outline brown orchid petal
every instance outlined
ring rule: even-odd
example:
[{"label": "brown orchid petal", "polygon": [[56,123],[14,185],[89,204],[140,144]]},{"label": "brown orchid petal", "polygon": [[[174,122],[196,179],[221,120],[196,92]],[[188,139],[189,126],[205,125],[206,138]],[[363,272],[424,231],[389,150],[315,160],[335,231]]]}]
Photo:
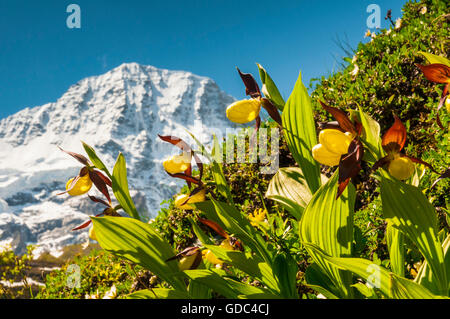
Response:
[{"label": "brown orchid petal", "polygon": [[261,95],[259,87],[252,74],[248,73],[242,73],[237,67],[237,70],[246,88],[246,95],[248,95],[252,97],[253,98],[261,97]]},{"label": "brown orchid petal", "polygon": [[401,157],[405,157],[409,158],[412,162],[416,163],[421,164],[429,168],[434,172],[438,174],[438,172],[428,163],[420,159],[419,159],[409,156],[402,154],[401,153]]},{"label": "brown orchid petal", "polygon": [[167,174],[174,178],[179,178],[197,185],[199,185],[201,181],[198,179],[192,176],[187,175],[183,173],[180,173],[172,174],[166,171]]},{"label": "brown orchid petal", "polygon": [[[184,174],[188,176],[192,176],[192,166],[190,163],[188,167],[184,172]],[[186,180],[188,188],[190,189],[191,187],[191,182],[188,180]]]},{"label": "brown orchid petal", "polygon": [[69,187],[66,191],[56,194],[57,196],[62,195],[69,192],[70,191],[71,191],[76,184],[79,179],[80,179],[80,175],[79,175],[74,178],[69,186]]},{"label": "brown orchid petal", "polygon": [[439,177],[436,181],[434,181],[431,187],[431,189],[435,187],[435,186],[439,181],[443,179],[448,178],[450,177],[450,168],[446,168],[448,169],[441,175]]},{"label": "brown orchid petal", "polygon": [[166,260],[166,262],[173,260],[182,258],[183,257],[191,256],[197,253],[199,253],[198,252],[200,248],[198,247],[188,247],[176,255]]},{"label": "brown orchid petal", "polygon": [[110,179],[101,172],[97,170],[93,170],[94,173],[103,180],[106,184],[107,185],[112,188],[112,183]]},{"label": "brown orchid petal", "polygon": [[356,134],[357,132],[353,124],[345,112],[341,110],[327,105],[321,101],[319,100],[320,103],[324,109],[328,112],[336,119],[339,124],[339,125],[345,132],[349,132],[353,134]]},{"label": "brown orchid petal", "polygon": [[109,207],[110,205],[106,202],[105,201],[94,196],[88,195],[88,196],[91,200],[92,201],[98,203],[102,203],[104,205]]},{"label": "brown orchid petal", "polygon": [[263,108],[267,111],[270,117],[281,126],[282,126],[282,120],[277,107],[269,100],[266,98],[262,98],[261,100]]},{"label": "brown orchid petal", "polygon": [[82,164],[88,166],[89,164],[89,163],[88,159],[84,156],[80,154],[68,151],[67,151],[63,149],[59,146],[58,147],[59,149],[64,152],[68,154],[74,158]]},{"label": "brown orchid petal", "polygon": [[229,238],[229,236],[223,229],[220,225],[213,221],[201,218],[198,218],[198,221],[202,223],[207,226],[213,230],[219,235],[225,238]]},{"label": "brown orchid petal", "polygon": [[115,209],[111,208],[112,207],[108,207],[104,209],[102,213],[103,214],[106,216],[119,217],[121,217],[121,215],[116,212]]},{"label": "brown orchid petal", "polygon": [[201,181],[203,174],[203,164],[199,157],[194,153],[196,152],[193,152],[193,156],[196,164],[199,169],[200,174],[199,179]]},{"label": "brown orchid petal", "polygon": [[261,120],[260,116],[257,116],[255,120],[255,128],[249,140],[249,154],[253,154],[253,151],[254,149],[257,145],[257,134],[259,130],[261,124]]},{"label": "brown orchid petal", "polygon": [[109,203],[111,203],[111,199],[108,191],[107,186],[104,180],[95,173],[93,171],[89,171],[89,176],[92,181],[96,187],[107,199]]},{"label": "brown orchid petal", "polygon": [[[90,225],[92,221],[93,220],[89,220],[79,226],[76,227],[71,230],[73,231],[83,229]],[[98,217],[104,214],[102,213],[95,215],[95,217]]]},{"label": "brown orchid petal", "polygon": [[193,151],[191,148],[185,141],[178,137],[174,136],[162,136],[158,134],[158,137],[162,140],[171,144],[178,147],[179,148],[184,152],[188,153],[192,153]]},{"label": "brown orchid petal", "polygon": [[372,166],[371,170],[374,171],[378,169],[379,168],[384,166],[390,162],[389,156],[387,156],[380,159]]},{"label": "brown orchid petal", "polygon": [[361,169],[361,165],[360,164],[363,157],[364,149],[362,144],[359,139],[354,139],[351,143],[348,150],[348,154],[342,156],[339,165],[339,173],[338,184],[339,182],[337,197],[335,198],[339,198],[347,186],[351,178],[355,177]]},{"label": "brown orchid petal", "polygon": [[395,121],[391,128],[385,133],[382,139],[382,148],[387,152],[395,151],[393,152],[400,152],[403,148],[406,141],[406,128],[398,117],[394,115]]},{"label": "brown orchid petal", "polygon": [[447,67],[449,66],[443,64],[435,63],[436,64],[424,65],[416,64],[416,66],[420,68],[424,75],[429,81],[442,84],[450,82],[450,67]]}]

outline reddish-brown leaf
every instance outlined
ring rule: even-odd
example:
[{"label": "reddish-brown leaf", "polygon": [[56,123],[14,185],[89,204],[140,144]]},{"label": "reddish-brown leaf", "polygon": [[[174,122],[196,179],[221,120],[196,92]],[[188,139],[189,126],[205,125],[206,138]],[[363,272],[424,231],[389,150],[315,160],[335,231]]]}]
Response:
[{"label": "reddish-brown leaf", "polygon": [[434,172],[438,174],[438,172],[428,163],[420,159],[412,157],[407,155],[401,154],[402,157],[408,157],[412,162],[416,163],[421,164],[429,168]]},{"label": "reddish-brown leaf", "polygon": [[400,152],[403,148],[406,141],[406,128],[398,117],[394,115],[395,121],[391,128],[385,133],[382,139],[382,148],[387,152],[395,151],[393,152]]},{"label": "reddish-brown leaf", "polygon": [[198,247],[188,247],[176,255],[166,260],[166,262],[184,257],[191,256],[195,254],[199,253],[200,248]]},{"label": "reddish-brown leaf", "polygon": [[343,111],[339,109],[326,105],[326,104],[319,100],[320,103],[324,109],[328,112],[336,119],[339,124],[339,125],[345,132],[349,132],[353,134],[356,134],[357,132],[352,122],[349,118],[347,114]]},{"label": "reddish-brown leaf", "polygon": [[385,156],[387,157],[384,157],[380,159],[372,166],[371,170],[374,171],[381,167],[382,167],[389,163],[390,159],[389,161],[389,156]]},{"label": "reddish-brown leaf", "polygon": [[184,174],[185,173],[180,173],[172,174],[166,171],[167,174],[174,178],[179,178],[197,185],[200,184],[200,180],[198,178]]},{"label": "reddish-brown leaf", "polygon": [[333,129],[338,130],[344,133],[347,132],[343,129],[342,129],[337,121],[332,121],[330,122],[322,122],[318,123],[318,126],[319,130],[329,129]]},{"label": "reddish-brown leaf", "polygon": [[246,88],[246,95],[248,95],[252,97],[253,98],[261,97],[261,95],[259,87],[252,74],[248,73],[242,73],[237,67],[237,70]]},{"label": "reddish-brown leaf", "polygon": [[213,230],[219,235],[225,238],[229,238],[229,236],[223,229],[220,225],[213,221],[205,219],[199,217],[198,220],[200,222],[207,226]]},{"label": "reddish-brown leaf", "polygon": [[442,84],[450,82],[450,69],[447,65],[436,63],[437,64],[424,65],[416,64],[421,70],[426,78],[430,81],[433,82]]}]

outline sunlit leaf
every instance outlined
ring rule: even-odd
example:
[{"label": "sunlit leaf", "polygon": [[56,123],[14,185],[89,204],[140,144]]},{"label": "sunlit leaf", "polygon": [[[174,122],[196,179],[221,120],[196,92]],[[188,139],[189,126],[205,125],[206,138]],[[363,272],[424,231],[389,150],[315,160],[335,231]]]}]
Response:
[{"label": "sunlit leaf", "polygon": [[320,165],[312,158],[312,149],[317,143],[317,138],[313,111],[309,95],[305,86],[303,85],[300,73],[292,93],[285,105],[282,116],[283,128],[287,144],[292,155],[302,170],[311,193],[315,193],[319,188],[321,184],[320,177]]},{"label": "sunlit leaf", "polygon": [[135,207],[134,203],[130,195],[128,186],[127,173],[126,162],[124,157],[122,153],[120,153],[117,159],[113,170],[112,181],[112,186],[114,194],[117,200],[120,204],[125,212],[130,216],[136,219],[140,220],[139,214]]},{"label": "sunlit leaf", "polygon": [[165,261],[176,254],[168,242],[163,239],[152,227],[151,225],[132,218],[120,217],[91,217],[98,242],[103,249],[115,255],[129,260],[149,270],[162,279],[168,282],[175,288],[184,291],[186,290],[185,284],[181,278],[173,275],[180,272],[176,262],[167,262]]},{"label": "sunlit leaf", "polygon": [[263,88],[262,90],[264,95],[274,103],[277,108],[282,112],[284,107],[285,103],[285,102],[280,93],[277,87],[265,69],[259,64],[257,64],[262,84],[263,84]]},{"label": "sunlit leaf", "polygon": [[185,292],[173,289],[165,288],[154,288],[150,289],[146,289],[137,291],[126,296],[127,299],[189,299],[190,296]]}]

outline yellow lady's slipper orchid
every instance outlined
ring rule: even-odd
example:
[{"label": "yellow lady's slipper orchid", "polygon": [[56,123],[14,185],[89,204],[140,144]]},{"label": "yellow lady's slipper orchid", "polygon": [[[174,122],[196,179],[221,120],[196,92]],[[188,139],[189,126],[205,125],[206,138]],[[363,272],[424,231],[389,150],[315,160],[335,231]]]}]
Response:
[{"label": "yellow lady's slipper orchid", "polygon": [[191,163],[191,156],[189,153],[185,152],[184,153],[179,155],[175,155],[163,161],[163,164],[164,168],[168,173],[173,174],[181,173],[187,170],[189,167]]},{"label": "yellow lady's slipper orchid", "polygon": [[197,254],[193,254],[191,255],[185,256],[180,259],[179,262],[178,267],[179,265],[179,270],[182,271],[191,269],[191,268],[198,257],[197,258]]},{"label": "yellow lady's slipper orchid", "polygon": [[[85,174],[87,175],[82,176],[77,180],[75,185],[68,192],[68,194],[72,196],[76,196],[81,195],[86,193],[91,189],[92,185],[92,181],[89,176],[89,174]],[[66,184],[66,189],[67,191],[70,187],[74,178],[71,178]]]},{"label": "yellow lady's slipper orchid", "polygon": [[414,163],[407,157],[398,157],[390,162],[388,168],[389,173],[394,177],[399,180],[405,180],[412,176],[414,172],[415,168]]},{"label": "yellow lady's slipper orchid", "polygon": [[[215,265],[219,264],[220,265],[224,264],[223,263],[223,261],[217,258],[210,250],[207,250],[203,252],[204,256],[205,259],[211,263]],[[229,239],[224,239],[219,246],[220,247],[227,250],[234,250],[234,249],[230,243]]]},{"label": "yellow lady's slipper orchid", "polygon": [[[192,203],[202,202],[206,200],[206,195],[205,197],[206,192],[205,189],[202,189],[193,195],[191,197],[186,203],[186,201],[189,197],[189,195],[185,194],[178,195],[176,198],[174,203],[177,208],[184,210],[193,210],[194,208],[187,204],[194,204]],[[185,203],[184,205],[182,204]]]},{"label": "yellow lady's slipper orchid", "polygon": [[315,145],[312,150],[312,154],[314,159],[320,163],[324,165],[331,166],[338,166],[341,156],[347,153],[351,142],[352,142],[352,134],[348,132],[344,133],[338,130],[334,129],[325,129],[320,132],[319,137],[319,144]]},{"label": "yellow lady's slipper orchid", "polygon": [[227,107],[226,114],[227,118],[232,122],[242,124],[250,122],[256,119],[259,115],[261,108],[261,103],[260,99],[251,99],[247,100],[242,100],[235,102]]},{"label": "yellow lady's slipper orchid", "polygon": [[88,235],[91,240],[98,241],[95,233],[94,226],[92,226],[89,230],[89,231]]}]

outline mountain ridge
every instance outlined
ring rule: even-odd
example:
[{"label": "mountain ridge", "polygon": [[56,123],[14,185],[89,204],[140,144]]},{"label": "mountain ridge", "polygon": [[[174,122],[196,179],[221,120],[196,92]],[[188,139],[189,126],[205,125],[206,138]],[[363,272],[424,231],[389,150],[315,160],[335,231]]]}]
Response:
[{"label": "mountain ridge", "polygon": [[[54,252],[67,244],[77,243],[88,238],[86,232],[75,233],[69,230],[88,218],[86,214],[98,213],[98,207],[85,198],[62,196],[55,195],[65,188],[65,181],[79,173],[80,164],[68,155],[58,150],[57,146],[75,152],[84,153],[80,140],[92,146],[108,167],[112,168],[119,152],[123,153],[126,159],[131,192],[140,210],[150,217],[155,216],[161,201],[175,194],[182,183],[171,178],[164,172],[161,163],[164,158],[179,151],[156,138],[157,134],[178,136],[190,141],[186,128],[204,142],[208,142],[212,131],[223,131],[228,127],[233,127],[225,117],[225,107],[236,99],[221,90],[212,79],[182,71],[174,71],[132,63],[125,63],[103,74],[83,79],[74,84],[55,102],[24,109],[0,121],[0,244],[14,242],[15,250],[22,251],[28,243],[37,243],[42,246],[39,251],[49,250]],[[93,188],[89,193],[96,194]]]}]

